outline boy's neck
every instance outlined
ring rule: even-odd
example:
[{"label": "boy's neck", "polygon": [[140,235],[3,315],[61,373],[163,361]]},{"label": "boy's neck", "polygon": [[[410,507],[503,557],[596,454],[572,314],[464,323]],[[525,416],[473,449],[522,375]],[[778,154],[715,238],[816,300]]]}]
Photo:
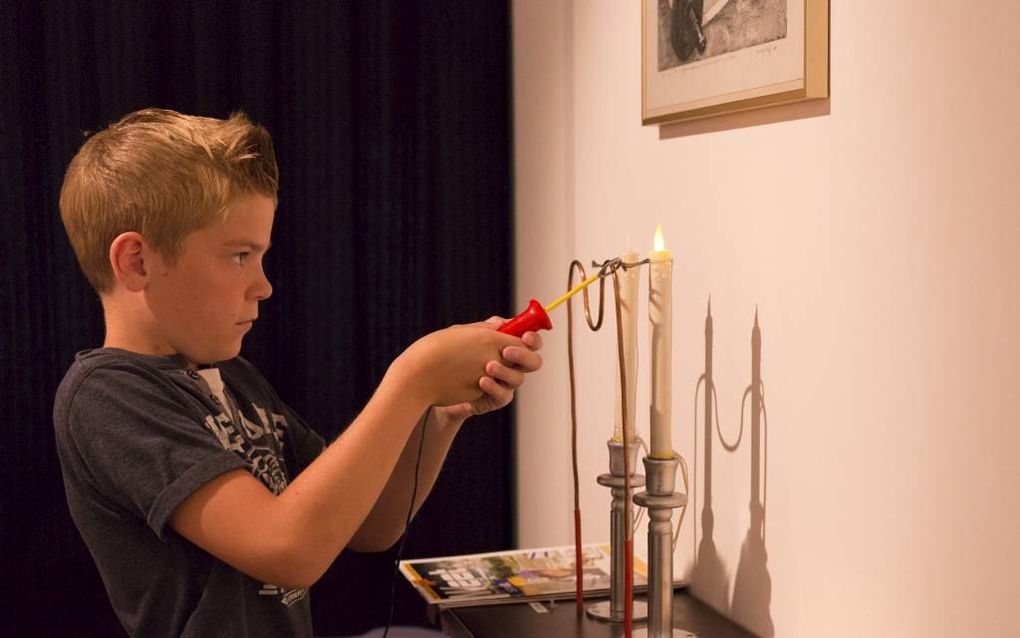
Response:
[{"label": "boy's neck", "polygon": [[[103,347],[119,349],[138,354],[158,356],[171,356],[179,354],[174,348],[158,337],[155,320],[145,308],[137,308],[130,304],[119,303],[116,299],[104,296],[102,300],[106,327],[106,332]],[[193,369],[198,367],[192,362],[187,360],[188,367]]]}]

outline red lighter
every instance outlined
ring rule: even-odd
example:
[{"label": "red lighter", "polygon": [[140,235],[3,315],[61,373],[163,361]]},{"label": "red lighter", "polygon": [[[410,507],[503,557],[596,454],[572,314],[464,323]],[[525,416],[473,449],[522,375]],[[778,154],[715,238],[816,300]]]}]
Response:
[{"label": "red lighter", "polygon": [[540,302],[532,298],[527,309],[503,324],[498,330],[499,332],[512,335],[520,338],[526,331],[551,330],[553,326],[546,311]]}]

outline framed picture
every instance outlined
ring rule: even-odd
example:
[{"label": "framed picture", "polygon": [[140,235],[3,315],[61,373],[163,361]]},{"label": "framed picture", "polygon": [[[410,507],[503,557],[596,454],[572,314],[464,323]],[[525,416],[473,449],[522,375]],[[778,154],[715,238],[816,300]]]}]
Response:
[{"label": "framed picture", "polygon": [[829,88],[829,0],[642,0],[642,123],[646,125],[686,120],[798,101],[828,97]]}]

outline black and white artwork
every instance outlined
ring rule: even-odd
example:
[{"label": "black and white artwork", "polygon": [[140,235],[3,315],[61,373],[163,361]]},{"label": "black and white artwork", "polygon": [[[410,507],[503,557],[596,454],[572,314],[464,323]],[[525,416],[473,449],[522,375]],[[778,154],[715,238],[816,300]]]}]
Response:
[{"label": "black and white artwork", "polygon": [[647,125],[704,117],[811,99],[825,98],[828,94],[828,24],[829,0],[642,0],[642,122]]},{"label": "black and white artwork", "polygon": [[662,71],[708,58],[782,39],[787,36],[787,0],[658,0],[658,70]]}]

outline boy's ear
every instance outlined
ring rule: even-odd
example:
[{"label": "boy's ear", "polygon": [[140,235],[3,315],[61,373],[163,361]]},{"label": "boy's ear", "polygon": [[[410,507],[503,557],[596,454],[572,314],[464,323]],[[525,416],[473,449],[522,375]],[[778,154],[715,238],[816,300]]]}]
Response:
[{"label": "boy's ear", "polygon": [[110,246],[109,257],[115,280],[119,282],[129,291],[138,292],[144,289],[148,281],[149,271],[145,262],[145,255],[150,253],[145,238],[137,232],[132,231],[121,234],[114,239]]}]

